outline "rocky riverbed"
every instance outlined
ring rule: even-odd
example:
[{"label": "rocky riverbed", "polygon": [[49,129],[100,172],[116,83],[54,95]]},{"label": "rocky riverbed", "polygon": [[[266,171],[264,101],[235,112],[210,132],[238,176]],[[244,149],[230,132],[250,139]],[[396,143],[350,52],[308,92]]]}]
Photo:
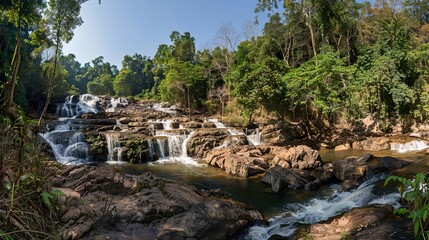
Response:
[{"label": "rocky riverbed", "polygon": [[[64,239],[224,239],[235,237],[241,239],[265,239],[260,237],[254,237],[242,230],[256,223],[264,227],[264,218],[261,213],[251,207],[227,197],[228,193],[213,188],[199,189],[179,181],[159,177],[146,171],[134,174],[124,171],[125,164],[142,164],[173,161],[188,165],[216,167],[227,174],[240,178],[258,178],[262,183],[269,184],[273,192],[297,190],[310,191],[339,183],[343,193],[359,191],[361,184],[378,176],[407,166],[410,162],[391,157],[376,157],[372,154],[349,157],[331,163],[323,160],[317,150],[302,144],[306,142],[304,130],[297,124],[279,122],[272,125],[261,125],[256,129],[234,128],[218,119],[205,116],[186,116],[180,109],[152,102],[139,102],[130,104],[121,99],[122,105],[111,107],[108,98],[88,98],[91,102],[70,101],[67,105],[60,105],[58,114],[67,114],[61,120],[49,122],[43,137],[59,162],[69,164],[60,168],[52,185],[67,194],[60,198],[61,207],[61,234]],[[354,210],[329,220],[323,225],[313,225],[304,231],[315,239],[339,239],[339,235],[370,236],[377,233],[374,229],[391,224],[391,208],[387,206],[368,206],[376,217],[354,223],[352,219],[364,210]],[[404,139],[380,137],[372,138],[344,137],[342,142],[338,139],[325,146],[336,147],[336,151],[346,151],[351,148],[365,151],[400,150],[427,146],[427,133],[420,131]],[[274,232],[264,238],[279,236]],[[334,211],[331,217],[341,212]],[[312,146],[323,145],[312,142]],[[362,202],[371,202],[369,198]]]}]

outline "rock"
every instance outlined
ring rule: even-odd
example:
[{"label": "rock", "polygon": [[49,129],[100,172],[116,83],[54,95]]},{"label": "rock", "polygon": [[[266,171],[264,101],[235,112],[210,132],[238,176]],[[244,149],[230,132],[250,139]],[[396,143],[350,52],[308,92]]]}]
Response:
[{"label": "rock", "polygon": [[262,128],[261,133],[265,143],[270,144],[281,144],[287,142],[285,141],[289,141],[297,139],[301,139],[305,137],[305,132],[301,127],[300,125],[296,124],[289,123],[283,122],[279,121],[281,122],[278,122],[274,125],[268,125]]},{"label": "rock", "polygon": [[[375,204],[360,208],[354,208],[347,212],[338,216],[332,218],[324,222],[311,225],[308,232],[308,236],[312,239],[321,239],[332,240],[336,239],[338,240],[342,239],[346,235],[350,235],[352,232],[360,230],[370,225],[381,221],[385,219],[391,215],[393,211],[393,207],[389,205]],[[378,239],[373,237],[367,239]]]},{"label": "rock", "polygon": [[389,138],[383,137],[380,137],[376,138],[369,138],[365,140],[361,141],[353,142],[352,146],[354,149],[358,149],[372,151],[377,151],[386,150],[390,149]]},{"label": "rock", "polygon": [[197,204],[191,207],[189,211],[176,215],[168,219],[162,227],[158,236],[158,239],[217,239],[229,239],[234,233],[238,229],[248,226],[256,220],[262,220],[263,218],[261,214],[256,211],[246,211],[239,207],[231,201],[219,200],[211,200],[203,203]]},{"label": "rock", "polygon": [[271,185],[273,191],[278,192],[285,188],[295,190],[300,188],[304,188],[308,190],[312,190],[318,188],[322,183],[330,181],[332,178],[332,174],[321,169],[313,171],[309,171],[296,169],[285,169],[277,165],[276,167],[269,169],[261,180],[263,182]]},{"label": "rock", "polygon": [[191,132],[191,136],[188,141],[187,148],[188,155],[191,156],[205,157],[209,151],[216,147],[220,146],[222,143],[228,136],[227,132],[223,129],[199,129],[192,133]]},{"label": "rock", "polygon": [[121,119],[120,117],[118,121],[122,124],[127,124],[133,121],[130,117],[122,117]]},{"label": "rock", "polygon": [[405,240],[410,239],[414,239],[413,228],[412,222],[410,219],[394,218],[385,218],[380,221],[370,225],[365,228],[361,231],[352,234],[353,239],[357,240],[380,239],[400,239]]},{"label": "rock", "polygon": [[106,239],[103,235],[119,239],[155,239],[157,235],[159,239],[203,238],[218,239],[224,239],[233,234],[235,230],[247,226],[253,222],[263,219],[259,212],[219,194],[207,193],[200,191],[193,187],[175,183],[169,180],[159,178],[151,173],[143,172],[137,175],[131,175],[124,172],[126,169],[101,164],[96,167],[82,166],[65,166],[57,170],[58,175],[53,182],[54,186],[66,194],[59,207],[65,210],[60,217],[60,233],[63,239],[92,239],[91,236],[101,239]]},{"label": "rock", "polygon": [[342,181],[343,189],[348,190],[359,186],[362,182],[367,180],[377,174],[382,173],[388,173],[395,169],[401,168],[407,165],[408,163],[404,161],[391,157],[385,157],[377,158],[370,154],[369,154],[358,157],[347,157],[346,159],[334,162],[333,165],[333,172],[336,178]]},{"label": "rock", "polygon": [[247,146],[232,147],[219,149],[214,149],[208,153],[205,159],[209,165],[216,166],[228,173],[235,176],[246,177],[265,172],[267,169],[279,166],[286,169],[293,168],[298,168],[302,170],[307,169],[314,169],[320,167],[322,164],[318,152],[306,146],[302,145],[288,148],[284,147],[266,146],[262,145],[256,146]]},{"label": "rock", "polygon": [[351,148],[350,144],[346,143],[346,144],[339,145],[335,147],[335,151],[340,151],[347,150]]}]

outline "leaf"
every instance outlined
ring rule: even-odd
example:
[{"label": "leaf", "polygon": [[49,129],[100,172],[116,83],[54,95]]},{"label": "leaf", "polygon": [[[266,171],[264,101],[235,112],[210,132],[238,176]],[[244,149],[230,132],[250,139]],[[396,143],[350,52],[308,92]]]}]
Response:
[{"label": "leaf", "polygon": [[53,198],[53,195],[48,192],[44,191],[45,192],[41,192],[40,195],[42,199],[43,202],[49,207],[53,206],[52,205],[51,199]]},{"label": "leaf", "polygon": [[404,215],[408,213],[409,211],[405,208],[399,208],[395,210],[394,213],[395,214],[400,215]]},{"label": "leaf", "polygon": [[65,195],[65,193],[57,189],[55,189],[50,192],[54,197],[63,196]]}]

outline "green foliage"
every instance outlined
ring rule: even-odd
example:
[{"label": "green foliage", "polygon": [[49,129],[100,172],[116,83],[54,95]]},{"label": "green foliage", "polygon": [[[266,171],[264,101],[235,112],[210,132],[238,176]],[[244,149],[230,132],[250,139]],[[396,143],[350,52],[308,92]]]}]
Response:
[{"label": "green foliage", "polygon": [[[385,181],[385,187],[390,181],[394,181],[399,184],[398,189],[402,197],[408,205],[397,210],[396,211],[397,214],[405,215],[413,220],[413,226],[414,234],[416,239],[429,239],[429,193],[428,189],[429,183],[429,176],[425,174],[417,173],[414,179],[409,179],[392,175],[388,177]],[[407,191],[408,187],[412,190]]]},{"label": "green foliage", "polygon": [[54,190],[47,192],[48,191],[44,191],[40,193],[41,198],[45,205],[51,208],[53,205],[52,200],[56,198],[57,197],[62,196],[65,194],[61,191],[59,190]]},{"label": "green foliage", "polygon": [[[23,126],[19,126],[12,128],[7,125],[1,125],[0,136],[0,151],[2,154],[2,158],[0,162],[2,171],[1,178],[2,185],[0,188],[0,219],[1,217],[0,228],[2,231],[0,235],[2,239],[27,239],[31,238],[40,239],[54,239],[58,238],[55,221],[57,223],[56,208],[58,206],[53,205],[51,200],[56,196],[62,194],[57,191],[51,191],[50,185],[53,177],[52,173],[55,171],[55,165],[50,164],[42,156],[42,147],[35,142],[37,141],[26,134],[27,129]],[[44,197],[50,201],[44,201]]]}]

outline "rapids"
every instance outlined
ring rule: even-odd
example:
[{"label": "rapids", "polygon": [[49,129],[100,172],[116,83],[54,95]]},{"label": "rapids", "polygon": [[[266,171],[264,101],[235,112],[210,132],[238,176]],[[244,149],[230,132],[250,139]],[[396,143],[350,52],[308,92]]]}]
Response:
[{"label": "rapids", "polygon": [[[355,207],[359,207],[374,203],[386,203],[398,206],[399,194],[391,189],[384,189],[381,184],[386,176],[377,176],[362,184],[359,188],[352,191],[342,191],[340,185],[334,184],[327,186],[322,186],[319,190],[311,191],[304,190],[272,192],[271,187],[260,182],[260,177],[253,177],[245,179],[228,175],[217,168],[208,166],[202,159],[189,157],[187,151],[187,143],[196,131],[184,128],[182,124],[174,123],[173,119],[159,119],[147,121],[153,124],[162,124],[163,128],[155,130],[151,139],[148,143],[148,150],[151,156],[156,156],[158,160],[143,164],[128,164],[122,160],[124,148],[121,144],[121,132],[109,131],[104,132],[107,143],[108,153],[106,157],[108,165],[122,163],[121,167],[128,173],[139,174],[149,170],[160,176],[172,179],[192,185],[198,188],[214,190],[219,189],[233,199],[243,202],[260,211],[268,220],[269,224],[265,226],[252,226],[240,239],[244,240],[253,239],[267,239],[271,236],[278,235],[287,237],[291,235],[300,224],[310,224],[324,220]],[[70,120],[80,116],[85,113],[96,113],[100,111],[99,98],[91,95],[83,95],[78,99],[74,96],[67,97],[65,104],[58,104],[57,115],[63,118],[56,125],[41,136],[49,143],[57,160],[65,164],[87,164],[92,162],[88,151],[88,147],[83,134],[73,127]],[[404,144],[398,143],[391,143],[391,150],[378,152],[371,152],[352,149],[343,151],[321,150],[320,153],[325,163],[339,160],[349,156],[357,156],[369,153],[379,156],[392,156],[416,163],[418,164],[397,172],[402,175],[429,170],[428,157],[417,151],[429,147],[428,142],[415,140]],[[216,128],[225,129],[232,136],[245,136],[250,145],[263,144],[262,134],[258,129],[241,131],[227,126],[216,119],[209,119],[205,122],[213,123]],[[125,99],[116,99],[112,98],[109,107],[104,111],[115,112],[115,107],[128,105]],[[155,104],[151,107],[155,110],[170,113],[176,113],[176,107],[168,107],[164,104]],[[226,147],[229,143],[225,141],[218,148]]]}]

